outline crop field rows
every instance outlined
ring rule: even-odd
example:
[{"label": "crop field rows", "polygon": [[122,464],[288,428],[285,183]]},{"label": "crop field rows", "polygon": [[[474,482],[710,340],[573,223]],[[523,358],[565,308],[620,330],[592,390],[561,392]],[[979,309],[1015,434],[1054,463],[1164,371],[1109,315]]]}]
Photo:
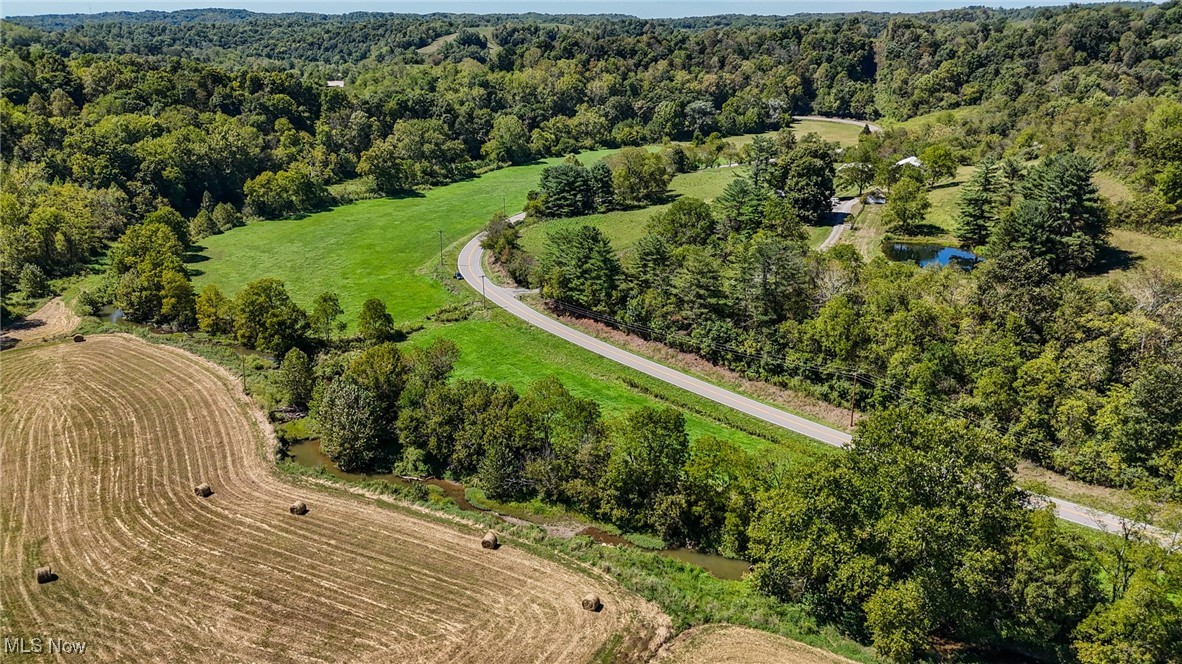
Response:
[{"label": "crop field rows", "polygon": [[[100,661],[194,661],[484,661],[494,652],[496,661],[587,661],[612,643],[616,660],[644,660],[668,634],[668,617],[595,573],[539,559],[511,545],[492,551],[480,548],[480,532],[464,523],[422,518],[349,495],[327,494],[281,480],[263,452],[266,442],[257,416],[222,370],[180,351],[121,336],[97,336],[86,340],[5,352],[0,370],[3,387],[0,461],[3,540],[0,555],[4,632],[17,635],[44,635],[88,643],[87,656]],[[604,598],[601,613],[583,611],[578,600],[587,591]],[[50,564],[60,579],[39,586],[32,569]],[[287,513],[293,500],[306,500],[311,511],[303,517]],[[211,483],[214,495],[200,499],[192,491],[199,482]]]}]

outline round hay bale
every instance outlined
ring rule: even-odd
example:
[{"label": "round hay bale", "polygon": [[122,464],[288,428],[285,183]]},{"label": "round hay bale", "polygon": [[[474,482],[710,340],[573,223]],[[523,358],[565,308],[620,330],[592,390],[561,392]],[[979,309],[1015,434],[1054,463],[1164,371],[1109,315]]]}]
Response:
[{"label": "round hay bale", "polygon": [[308,508],[306,504],[301,501],[297,501],[290,506],[289,510],[291,514],[296,515],[304,515],[308,512]]},{"label": "round hay bale", "polygon": [[43,584],[51,582],[57,579],[57,575],[52,570],[50,566],[36,567],[35,574],[36,579],[39,584]]},{"label": "round hay bale", "polygon": [[196,496],[204,498],[209,496],[213,494],[211,486],[207,483],[201,483],[194,488],[194,492]]},{"label": "round hay bale", "polygon": [[86,339],[85,338],[82,334],[77,334],[73,336],[73,341],[77,343],[78,342],[82,342]]},{"label": "round hay bale", "polygon": [[482,548],[496,550],[499,546],[498,538],[495,532],[489,531],[482,539],[481,544]]},{"label": "round hay bale", "polygon": [[600,611],[603,606],[598,596],[594,594],[587,594],[582,598],[581,603],[584,610],[596,612]]}]

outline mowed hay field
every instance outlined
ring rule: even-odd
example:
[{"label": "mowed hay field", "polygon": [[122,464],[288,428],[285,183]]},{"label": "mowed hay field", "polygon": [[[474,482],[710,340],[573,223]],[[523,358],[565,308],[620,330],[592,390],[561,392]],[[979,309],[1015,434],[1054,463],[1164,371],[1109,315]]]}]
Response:
[{"label": "mowed hay field", "polygon": [[784,637],[749,628],[731,625],[712,624],[693,628],[683,633],[664,647],[653,664],[852,664],[853,661]]},{"label": "mowed hay field", "polygon": [[[224,370],[182,351],[119,335],[5,351],[0,358],[0,521],[1,622],[6,636],[51,637],[87,643],[86,659],[101,661],[533,661],[644,660],[669,632],[669,618],[609,580],[574,563],[563,565],[531,555],[509,543],[494,551],[480,548],[481,531],[463,521],[283,478],[266,457],[268,438],[255,411]],[[579,599],[590,591],[604,599],[601,613],[582,610]],[[60,579],[38,586],[32,570],[50,564]],[[311,511],[303,517],[287,513],[294,500],[306,501]],[[193,487],[202,481],[213,485],[211,498],[195,497]]]},{"label": "mowed hay field", "polygon": [[54,297],[37,311],[11,325],[0,332],[0,349],[6,349],[64,335],[74,330],[81,320],[64,303],[60,297]]}]

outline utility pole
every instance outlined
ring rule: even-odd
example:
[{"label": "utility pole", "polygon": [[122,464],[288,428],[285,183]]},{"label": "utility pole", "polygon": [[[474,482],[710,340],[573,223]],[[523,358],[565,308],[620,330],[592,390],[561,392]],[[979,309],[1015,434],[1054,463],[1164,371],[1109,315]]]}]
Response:
[{"label": "utility pole", "polygon": [[481,285],[482,297],[484,301],[484,307],[487,311],[487,297],[485,287],[485,276],[483,273],[481,276]]},{"label": "utility pole", "polygon": [[444,264],[443,257],[443,229],[438,230],[439,236],[439,243],[440,247],[439,262],[441,268]]},{"label": "utility pole", "polygon": [[242,387],[244,394],[246,391],[246,368],[245,353],[239,352],[240,361],[241,367],[241,375]]},{"label": "utility pole", "polygon": [[856,369],[853,378],[853,386],[850,407],[850,425],[851,429],[854,425],[855,409],[854,411],[858,382],[858,374]]},{"label": "utility pole", "polygon": [[506,215],[506,201],[505,194],[502,194],[502,216],[505,217]]}]

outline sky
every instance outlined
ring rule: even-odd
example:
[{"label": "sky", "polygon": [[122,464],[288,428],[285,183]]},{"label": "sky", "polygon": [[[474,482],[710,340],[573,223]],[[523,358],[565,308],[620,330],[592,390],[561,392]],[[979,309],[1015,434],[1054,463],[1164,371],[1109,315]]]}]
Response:
[{"label": "sky", "polygon": [[289,12],[344,13],[354,11],[375,11],[421,13],[439,12],[476,13],[511,13],[526,12],[583,14],[618,13],[646,18],[698,16],[733,13],[782,15],[806,12],[849,12],[856,11],[915,12],[978,5],[1002,7],[1052,6],[1069,4],[1069,0],[810,0],[792,2],[760,0],[688,0],[670,1],[568,0],[561,2],[537,0],[436,0],[432,2],[413,0],[384,1],[362,0],[204,0],[0,0],[0,16],[64,13],[91,13],[109,11],[173,10],[206,7],[238,8],[261,12]]}]

